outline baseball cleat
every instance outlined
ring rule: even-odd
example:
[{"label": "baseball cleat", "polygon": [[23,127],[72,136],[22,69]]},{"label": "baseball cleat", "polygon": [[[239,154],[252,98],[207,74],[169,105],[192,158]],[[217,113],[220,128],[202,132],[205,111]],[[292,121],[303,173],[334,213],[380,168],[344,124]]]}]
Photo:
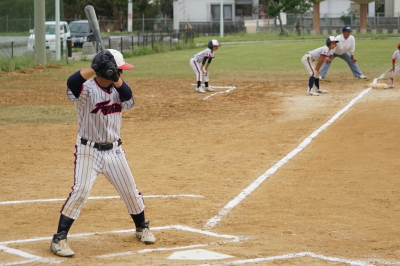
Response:
[{"label": "baseball cleat", "polygon": [[206,91],[211,92],[215,91],[215,90],[209,87],[205,87],[205,89]]},{"label": "baseball cleat", "polygon": [[69,247],[67,243],[66,232],[62,231],[62,232],[55,234],[54,235],[50,245],[50,250],[56,254],[57,255],[63,257],[71,257],[75,255],[75,254]]},{"label": "baseball cleat", "polygon": [[360,79],[366,79],[367,77],[363,75],[360,76],[355,78]]},{"label": "baseball cleat", "polygon": [[320,89],[319,88],[318,93],[327,93],[327,91],[325,90]]},{"label": "baseball cleat", "polygon": [[197,87],[195,90],[200,93],[206,93],[206,91],[204,91],[201,87]]},{"label": "baseball cleat", "polygon": [[390,84],[389,84],[388,88],[394,88],[394,85]]},{"label": "baseball cleat", "polygon": [[313,91],[315,90],[308,88],[306,94],[307,95],[315,96],[319,96],[319,93]]},{"label": "baseball cleat", "polygon": [[140,241],[145,243],[146,244],[154,244],[156,240],[155,236],[152,234],[149,228],[149,225],[150,221],[146,222],[142,222],[141,227],[142,228],[136,228],[136,236]]}]

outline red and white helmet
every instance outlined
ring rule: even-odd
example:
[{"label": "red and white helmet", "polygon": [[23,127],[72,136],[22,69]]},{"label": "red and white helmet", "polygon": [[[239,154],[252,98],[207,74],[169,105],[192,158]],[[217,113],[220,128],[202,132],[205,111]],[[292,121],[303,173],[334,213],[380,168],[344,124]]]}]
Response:
[{"label": "red and white helmet", "polygon": [[327,38],[326,41],[326,45],[329,47],[331,43],[336,43],[340,42],[335,38],[337,37],[331,36]]},{"label": "red and white helmet", "polygon": [[214,40],[209,41],[208,46],[209,49],[211,49],[216,46],[220,46],[220,45],[217,40],[213,39]]},{"label": "red and white helmet", "polygon": [[134,66],[125,62],[122,54],[118,51],[114,49],[107,49],[114,57],[116,65],[117,65],[117,69],[132,69]]}]

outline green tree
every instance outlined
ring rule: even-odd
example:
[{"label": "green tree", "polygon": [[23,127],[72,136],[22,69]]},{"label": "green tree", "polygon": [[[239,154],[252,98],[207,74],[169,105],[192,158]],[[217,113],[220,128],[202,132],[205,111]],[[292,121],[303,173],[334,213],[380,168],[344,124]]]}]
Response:
[{"label": "green tree", "polygon": [[282,21],[280,15],[281,12],[290,13],[303,14],[309,10],[312,6],[315,1],[316,0],[261,0],[265,5],[267,8],[267,12],[266,12],[269,16],[277,18],[279,22],[280,28],[280,34],[285,34],[285,32],[283,28]]}]

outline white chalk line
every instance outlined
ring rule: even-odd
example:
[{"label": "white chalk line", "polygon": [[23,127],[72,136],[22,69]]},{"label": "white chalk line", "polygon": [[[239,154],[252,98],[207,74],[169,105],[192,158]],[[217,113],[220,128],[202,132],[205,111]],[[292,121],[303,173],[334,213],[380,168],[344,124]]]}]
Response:
[{"label": "white chalk line", "polygon": [[62,262],[60,260],[43,258],[38,256],[33,255],[23,251],[7,247],[3,245],[0,245],[0,251],[26,258],[30,260],[26,260],[20,261],[7,263],[1,264],[0,265],[15,265],[31,263],[35,262],[48,263],[58,263]]},{"label": "white chalk line", "polygon": [[237,88],[235,87],[228,87],[230,88],[224,91],[221,91],[213,93],[203,98],[202,100],[207,100],[209,98],[214,96],[218,94],[224,93],[228,93],[233,90]]},{"label": "white chalk line", "polygon": [[[240,260],[227,262],[220,264],[212,264],[213,266],[222,265],[237,265],[251,263],[257,263],[266,261],[270,261],[288,259],[296,258],[307,257],[317,258],[322,260],[335,262],[344,263],[357,266],[372,266],[375,264],[370,264],[371,260],[366,261],[358,260],[354,260],[338,258],[317,254],[310,252],[299,252],[301,253],[296,253],[277,256],[273,256],[269,257],[253,259]],[[393,263],[387,262],[375,261],[378,263],[382,263],[388,265],[400,265],[397,263]],[[210,266],[211,264],[202,264],[196,266]]]},{"label": "white chalk line", "polygon": [[[40,199],[34,200],[14,201],[8,201],[0,202],[0,205],[16,204],[20,204],[38,202],[47,202],[60,201],[64,201],[67,199],[63,198],[65,199]],[[142,196],[145,198],[159,198],[178,197],[205,197],[201,195],[186,195],[182,194],[184,195],[156,195]],[[101,196],[97,197],[91,197],[87,198],[90,200],[97,199],[117,199],[121,197],[119,196]]]},{"label": "white chalk line", "polygon": [[[228,90],[220,91],[216,92],[209,95],[203,98],[202,100],[207,100],[209,98],[214,96],[218,94],[224,93],[228,93],[233,90],[237,88],[234,86],[209,86],[210,88],[219,89],[226,89]],[[196,86],[198,85],[196,84],[190,84]],[[204,84],[201,85],[204,86]]]}]

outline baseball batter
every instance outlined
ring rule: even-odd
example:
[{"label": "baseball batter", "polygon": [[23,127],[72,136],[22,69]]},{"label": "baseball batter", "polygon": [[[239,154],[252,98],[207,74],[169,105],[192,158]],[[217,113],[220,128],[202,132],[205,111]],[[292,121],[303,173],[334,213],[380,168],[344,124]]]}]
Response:
[{"label": "baseball batter", "polygon": [[[79,217],[81,209],[86,202],[95,180],[99,173],[104,174],[107,179],[114,187],[123,201],[136,226],[136,237],[146,244],[153,244],[156,240],[149,228],[149,222],[145,221],[144,210],[145,206],[141,195],[138,191],[121,145],[120,131],[123,110],[133,108],[134,102],[130,86],[121,79],[123,71],[134,67],[125,62],[121,53],[116,50],[108,49],[105,54],[99,53],[94,57],[91,67],[80,70],[69,77],[67,81],[67,96],[75,105],[77,109],[78,127],[78,134],[75,147],[74,176],[74,184],[71,192],[62,207],[57,232],[53,237],[50,248],[57,256],[70,257],[75,255],[67,243],[67,235],[74,221]],[[107,75],[107,70],[112,70],[112,75]],[[95,74],[96,78],[88,79]]]},{"label": "baseball batter", "polygon": [[[197,86],[195,90],[200,93],[204,93],[207,91],[213,91],[215,90],[209,87],[209,73],[208,68],[212,60],[215,56],[215,52],[220,45],[217,40],[213,39],[213,40],[209,41],[208,46],[206,49],[194,55],[190,60],[190,65],[196,74]],[[205,85],[205,90],[202,89],[201,84],[203,75],[204,75]]]},{"label": "baseball batter", "polygon": [[[307,52],[302,58],[302,63],[306,69],[309,74],[310,74],[308,87],[306,95],[319,96],[320,93],[327,93],[327,91],[321,89],[319,82],[320,73],[320,69],[322,65],[325,61],[328,58],[334,53],[336,45],[339,41],[333,36],[331,36],[326,39],[326,45],[311,51]],[[314,67],[313,61],[318,61]],[[315,83],[316,89],[317,90],[313,90],[313,89]]]},{"label": "baseball batter", "polygon": [[399,64],[396,68],[395,64],[397,59],[397,62],[400,62],[400,44],[399,42],[397,46],[398,48],[393,54],[391,58],[392,60],[392,67],[388,74],[389,80],[388,88],[394,88],[394,76],[400,72],[400,68]]}]

